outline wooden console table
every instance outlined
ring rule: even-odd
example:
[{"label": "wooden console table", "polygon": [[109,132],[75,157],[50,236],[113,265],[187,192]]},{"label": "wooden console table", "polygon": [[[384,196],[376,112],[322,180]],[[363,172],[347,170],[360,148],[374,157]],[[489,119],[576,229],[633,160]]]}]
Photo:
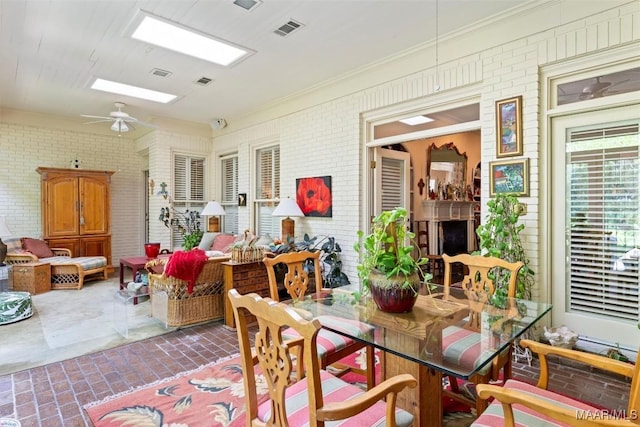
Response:
[{"label": "wooden console table", "polygon": [[232,261],[224,262],[224,295],[225,305],[224,322],[227,327],[235,328],[235,323],[232,306],[227,296],[229,290],[234,288],[241,294],[256,293],[263,297],[269,297],[269,282],[266,268],[262,260],[253,262],[241,263]]}]

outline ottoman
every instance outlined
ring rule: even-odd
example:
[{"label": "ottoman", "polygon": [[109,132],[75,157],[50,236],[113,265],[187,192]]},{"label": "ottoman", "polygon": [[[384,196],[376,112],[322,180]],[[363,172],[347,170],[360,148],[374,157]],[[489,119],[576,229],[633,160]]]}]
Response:
[{"label": "ottoman", "polygon": [[2,292],[0,295],[0,325],[11,323],[31,317],[33,313],[31,295],[27,292]]}]

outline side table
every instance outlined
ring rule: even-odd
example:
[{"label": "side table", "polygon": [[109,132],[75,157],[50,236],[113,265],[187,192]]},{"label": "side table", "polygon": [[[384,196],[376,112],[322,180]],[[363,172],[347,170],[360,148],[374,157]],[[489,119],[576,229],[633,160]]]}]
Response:
[{"label": "side table", "polygon": [[224,315],[225,325],[230,328],[235,328],[235,321],[231,304],[226,296],[229,290],[234,288],[241,294],[256,293],[263,297],[269,297],[270,293],[269,288],[268,274],[264,264],[261,259],[260,261],[241,263],[230,261],[224,262],[224,279],[225,311]]},{"label": "side table", "polygon": [[[129,337],[130,328],[140,324],[140,311],[143,307],[132,307],[136,305],[133,301],[143,298],[147,299],[151,297],[147,287],[145,292],[139,293],[135,293],[124,290],[117,290],[114,295],[113,306],[113,326],[116,331],[125,338]],[[166,315],[165,318],[154,316],[162,321],[164,328],[168,330],[168,325],[166,321]],[[153,294],[154,300],[162,299],[162,295]],[[145,314],[144,318],[151,318],[151,314]],[[159,294],[165,294],[163,291]],[[151,304],[155,303],[152,300]]]},{"label": "side table", "polygon": [[[132,281],[135,280],[136,275],[138,271],[144,268],[147,262],[151,261],[154,258],[148,258],[145,256],[134,256],[132,257],[124,257],[119,260],[120,264],[120,268],[119,275],[120,282],[119,286],[120,290],[126,290],[127,286],[124,277],[124,271],[126,266],[132,270]],[[156,258],[168,258],[171,256],[168,254],[164,255],[160,255]],[[134,298],[133,302],[137,305],[137,298]]]},{"label": "side table", "polygon": [[35,295],[46,292],[51,290],[51,267],[49,263],[25,263],[14,265],[12,269],[13,283],[13,291],[24,291]]}]

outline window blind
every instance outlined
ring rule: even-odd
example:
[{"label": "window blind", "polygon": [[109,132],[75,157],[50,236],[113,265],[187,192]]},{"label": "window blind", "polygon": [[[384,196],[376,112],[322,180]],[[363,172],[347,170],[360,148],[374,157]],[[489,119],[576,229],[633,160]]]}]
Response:
[{"label": "window blind", "polygon": [[220,202],[226,213],[223,219],[223,232],[234,234],[243,231],[238,228],[238,177],[238,156],[235,154],[222,157],[221,162],[221,198]]},{"label": "window blind", "polygon": [[568,270],[568,310],[595,316],[601,316],[637,322],[639,315],[639,296],[638,249],[640,245],[640,231],[639,220],[640,198],[639,141],[638,124],[604,128],[570,131],[566,145],[567,173],[567,238]]},{"label": "window blind", "polygon": [[[205,202],[205,158],[193,157],[176,153],[173,157],[173,190],[172,195],[173,205],[175,209],[181,212],[190,211],[200,211],[204,208]],[[183,242],[183,236],[175,225],[171,231],[171,236],[172,246],[175,248],[181,247]],[[202,231],[202,222],[199,227]]]},{"label": "window blind", "polygon": [[256,150],[256,181],[255,186],[256,190],[255,211],[255,216],[256,234],[263,235],[269,234],[273,237],[279,235],[279,218],[274,218],[272,214],[280,197],[280,155],[279,146],[272,146]]}]

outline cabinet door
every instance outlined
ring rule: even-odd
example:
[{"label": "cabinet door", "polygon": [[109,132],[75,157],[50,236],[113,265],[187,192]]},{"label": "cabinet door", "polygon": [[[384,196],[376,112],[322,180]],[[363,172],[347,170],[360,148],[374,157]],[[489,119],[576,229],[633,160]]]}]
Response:
[{"label": "cabinet door", "polygon": [[78,179],[75,177],[69,177],[62,176],[53,178],[46,182],[44,189],[44,201],[47,207],[45,211],[45,228],[44,232],[46,237],[57,237],[75,235],[79,233],[78,191]]},{"label": "cabinet door", "polygon": [[80,240],[76,238],[70,239],[65,239],[59,238],[61,239],[47,239],[47,242],[50,248],[58,248],[69,249],[71,252],[71,256],[74,257],[80,256],[81,251],[80,244]]},{"label": "cabinet door", "polygon": [[88,177],[79,177],[80,197],[80,211],[79,222],[81,235],[107,234],[109,231],[109,213],[110,209],[109,202],[109,185],[104,177]]},{"label": "cabinet door", "polygon": [[111,252],[110,244],[110,240],[111,240],[109,236],[98,236],[94,237],[83,237],[80,241],[81,248],[80,249],[80,256],[108,256]]}]

